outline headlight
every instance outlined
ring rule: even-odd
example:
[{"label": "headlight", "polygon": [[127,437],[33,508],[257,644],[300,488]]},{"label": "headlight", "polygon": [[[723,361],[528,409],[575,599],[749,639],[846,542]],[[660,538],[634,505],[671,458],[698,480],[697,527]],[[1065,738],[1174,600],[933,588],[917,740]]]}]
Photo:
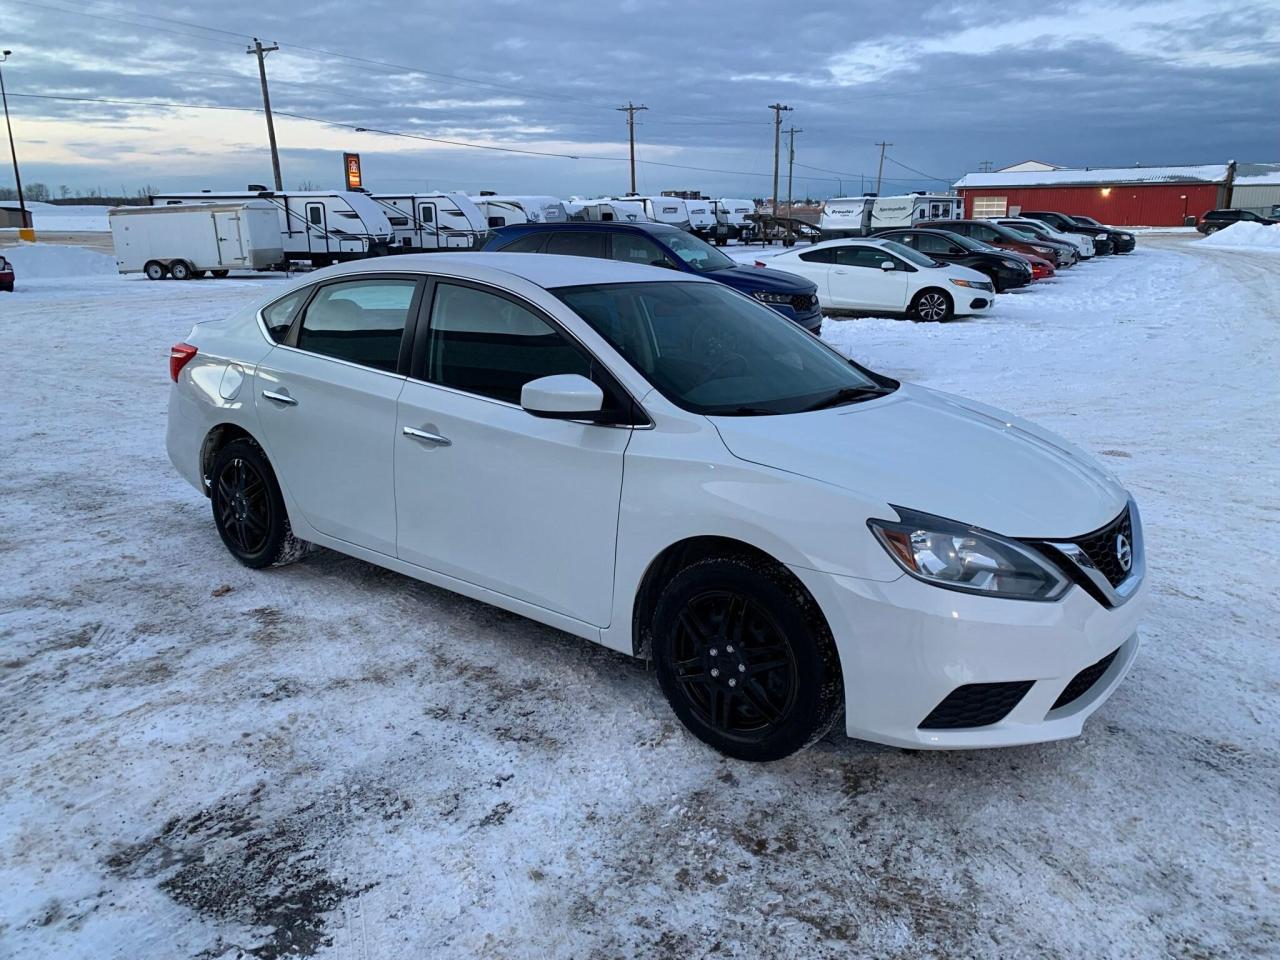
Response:
[{"label": "headlight", "polygon": [[1029,269],[1029,265],[1025,262],[1008,259],[1002,259],[1001,262],[1003,266],[1013,269]]},{"label": "headlight", "polygon": [[956,278],[949,278],[951,283],[961,287],[985,290],[990,290],[991,284],[985,281],[971,281],[966,279]]},{"label": "headlight", "polygon": [[1095,235],[1095,240],[1107,240],[1107,234],[1100,234]]},{"label": "headlight", "polygon": [[1034,246],[1031,248],[1038,253],[1044,255],[1052,255],[1054,252],[1054,248],[1043,246]]},{"label": "headlight", "polygon": [[1122,240],[1133,240],[1133,236],[1130,234],[1127,233],[1119,235]]},{"label": "headlight", "polygon": [[1042,601],[1056,600],[1070,587],[1070,581],[1045,559],[1026,546],[995,534],[939,517],[895,507],[901,519],[897,522],[872,519],[867,521],[869,528],[896,563],[916,579],[948,589],[1003,598]]},{"label": "headlight", "polygon": [[772,304],[790,304],[792,300],[792,295],[772,292],[768,291],[755,291],[751,295],[762,302]]}]

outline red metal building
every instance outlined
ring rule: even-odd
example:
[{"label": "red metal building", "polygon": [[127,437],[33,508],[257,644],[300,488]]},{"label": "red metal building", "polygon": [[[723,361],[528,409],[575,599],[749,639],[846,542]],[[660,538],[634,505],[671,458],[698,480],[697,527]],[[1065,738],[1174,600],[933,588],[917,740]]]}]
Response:
[{"label": "red metal building", "polygon": [[1150,168],[1066,169],[972,173],[960,179],[954,186],[964,199],[966,215],[977,217],[1015,215],[1018,210],[1045,210],[1089,216],[1107,224],[1131,226],[1180,226],[1187,217],[1201,217],[1206,211],[1228,205],[1234,164]]}]

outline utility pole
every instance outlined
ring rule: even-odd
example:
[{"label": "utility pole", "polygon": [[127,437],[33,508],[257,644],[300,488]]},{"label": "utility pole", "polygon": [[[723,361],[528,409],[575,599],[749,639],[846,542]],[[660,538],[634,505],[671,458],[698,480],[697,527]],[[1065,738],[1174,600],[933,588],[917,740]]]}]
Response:
[{"label": "utility pole", "polygon": [[[0,100],[3,100],[3,106],[11,151],[17,197],[19,202],[20,214],[20,220],[19,237],[24,240],[35,240],[34,233],[27,225],[27,215],[23,191],[21,183],[15,143],[7,103],[7,94],[4,89],[3,72],[0,70]],[[0,63],[5,63],[11,54],[11,50],[2,50],[0,54]]]},{"label": "utility pole", "polygon": [[992,160],[984,160],[980,162],[980,172],[991,172],[992,168]]},{"label": "utility pole", "polygon": [[880,142],[874,145],[881,147],[879,165],[876,184],[876,195],[879,196],[881,192],[881,184],[885,151],[888,146],[893,146],[894,144],[886,142]]},{"label": "utility pole", "polygon": [[792,192],[794,159],[795,155],[795,135],[804,131],[793,126],[788,129],[789,139],[789,151],[787,192],[788,198],[787,204],[788,220],[787,240],[789,245],[793,242],[791,224],[793,216],[792,208],[793,200]]},{"label": "utility pole", "polygon": [[265,57],[267,53],[279,50],[278,43],[268,47],[264,47],[261,41],[255,37],[253,46],[247,49],[247,54],[257,55],[263,101],[272,159],[275,189],[278,193],[283,190],[281,170],[270,102],[265,63]]},{"label": "utility pole", "polygon": [[791,107],[778,103],[769,106],[775,113],[775,137],[773,183],[772,206],[772,216],[776,219],[778,212],[779,168],[780,152],[781,114],[785,111],[793,111]]},{"label": "utility pole", "polygon": [[629,101],[625,107],[614,108],[620,112],[624,112],[628,114],[627,120],[630,152],[630,194],[635,195],[637,191],[635,149],[635,112],[648,110],[647,106],[642,105],[638,106]]}]

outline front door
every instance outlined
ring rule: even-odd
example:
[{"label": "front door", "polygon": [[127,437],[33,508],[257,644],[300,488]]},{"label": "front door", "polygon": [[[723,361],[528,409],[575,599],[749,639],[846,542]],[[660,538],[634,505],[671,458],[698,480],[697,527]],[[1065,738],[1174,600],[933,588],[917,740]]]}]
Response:
[{"label": "front door", "polygon": [[578,373],[602,380],[594,361],[547,317],[525,304],[475,284],[437,283],[425,353],[400,398],[396,428],[395,483],[401,559],[599,627],[609,625],[623,457],[632,429],[534,417],[519,406],[520,390],[525,382],[551,374]]},{"label": "front door", "polygon": [[[861,310],[881,310],[900,311],[906,308],[908,283],[905,271],[899,261],[876,247],[853,245],[834,248],[836,261],[830,273],[831,296],[833,302]],[[884,270],[881,265],[884,261],[893,264],[893,270]]]},{"label": "front door", "polygon": [[328,253],[330,248],[329,235],[327,228],[327,212],[324,204],[317,202],[308,202],[305,207],[307,226],[308,250],[314,253]]},{"label": "front door", "polygon": [[431,202],[419,202],[417,212],[417,242],[419,247],[426,250],[438,249],[441,245],[438,232],[436,204]]},{"label": "front door", "polygon": [[405,383],[402,368],[402,340],[409,318],[416,315],[423,281],[410,277],[383,276],[337,281],[321,285],[283,339],[258,366],[255,399],[267,451],[281,481],[309,524],[323,534],[391,556],[395,554],[396,522],[393,471],[397,400]]}]

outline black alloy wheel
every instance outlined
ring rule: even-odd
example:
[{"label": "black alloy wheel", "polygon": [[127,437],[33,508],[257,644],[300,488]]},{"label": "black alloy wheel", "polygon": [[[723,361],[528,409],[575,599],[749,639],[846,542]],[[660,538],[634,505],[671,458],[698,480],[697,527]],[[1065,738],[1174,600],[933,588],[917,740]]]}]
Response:
[{"label": "black alloy wheel", "polygon": [[210,475],[212,511],[217,528],[225,546],[242,563],[252,569],[287,563],[300,558],[310,546],[293,535],[282,495],[271,467],[258,445],[249,439],[232,441],[215,455]]},{"label": "black alloy wheel", "polygon": [[827,625],[810,597],[788,571],[753,557],[713,557],[693,564],[675,576],[658,601],[652,623],[653,654],[660,684],[676,715],[695,736],[731,757],[754,761],[778,760],[817,740],[829,730],[844,703],[838,658]]}]

